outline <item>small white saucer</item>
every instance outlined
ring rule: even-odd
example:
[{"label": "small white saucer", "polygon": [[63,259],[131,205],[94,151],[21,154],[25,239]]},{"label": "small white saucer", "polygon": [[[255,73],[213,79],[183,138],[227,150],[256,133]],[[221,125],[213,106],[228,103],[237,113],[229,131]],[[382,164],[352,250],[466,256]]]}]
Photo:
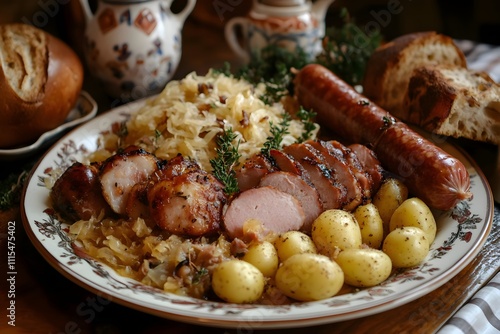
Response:
[{"label": "small white saucer", "polygon": [[26,146],[10,149],[0,149],[0,160],[10,160],[21,159],[34,154],[40,150],[47,147],[67,131],[93,118],[97,113],[97,102],[86,92],[82,90],[74,108],[70,112],[64,123],[58,127],[41,135],[36,142]]}]

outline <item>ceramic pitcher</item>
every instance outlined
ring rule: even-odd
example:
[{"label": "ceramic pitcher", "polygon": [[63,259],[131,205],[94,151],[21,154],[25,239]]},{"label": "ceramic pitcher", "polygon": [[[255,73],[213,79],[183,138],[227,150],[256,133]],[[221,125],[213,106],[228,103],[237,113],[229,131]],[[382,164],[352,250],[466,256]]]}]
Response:
[{"label": "ceramic pitcher", "polygon": [[[335,0],[318,0],[313,3],[306,0],[254,0],[252,8],[246,17],[236,17],[227,22],[225,29],[225,38],[231,49],[241,58],[245,61],[249,61],[253,54],[258,54],[260,50],[271,43],[292,51],[300,48],[307,53],[312,60],[322,49],[321,41],[325,33],[324,19],[328,8]],[[238,37],[239,31],[242,35],[242,41]]]},{"label": "ceramic pitcher", "polygon": [[84,54],[90,73],[101,80],[108,95],[123,100],[133,100],[160,92],[171,78],[175,72],[181,58],[181,33],[185,20],[194,7],[196,0],[188,0],[184,8],[179,13],[175,14],[169,9],[174,0],[99,0],[94,14],[91,9],[87,0],[80,0],[86,20],[86,25],[84,37]]}]

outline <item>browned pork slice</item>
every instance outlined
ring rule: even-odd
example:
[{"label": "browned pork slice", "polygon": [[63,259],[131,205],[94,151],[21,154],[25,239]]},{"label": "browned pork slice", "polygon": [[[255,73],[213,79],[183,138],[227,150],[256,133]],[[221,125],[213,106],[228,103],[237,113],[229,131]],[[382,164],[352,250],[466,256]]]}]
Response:
[{"label": "browned pork slice", "polygon": [[270,233],[280,234],[292,230],[300,230],[304,224],[305,218],[304,211],[300,203],[294,196],[269,186],[264,186],[250,189],[241,193],[230,202],[224,214],[224,225],[227,233],[230,238],[238,238],[244,240],[249,240],[258,239]]},{"label": "browned pork slice", "polygon": [[354,152],[350,149],[341,143],[335,140],[331,140],[324,143],[331,149],[336,150],[338,154],[342,155],[356,177],[361,188],[363,200],[363,202],[371,198],[371,194],[372,182],[371,177],[365,170],[360,161]]},{"label": "browned pork slice", "polygon": [[126,202],[130,191],[135,184],[143,182],[149,178],[152,174],[158,170],[158,159],[153,155],[141,149],[127,150],[125,152],[114,155],[106,160],[101,168],[100,177],[101,184],[104,197],[115,213],[121,214],[125,213]]},{"label": "browned pork slice", "polygon": [[261,154],[257,154],[252,157],[246,160],[244,164],[240,168],[236,170],[236,176],[238,184],[240,191],[244,191],[257,186],[264,175],[275,169],[272,164],[270,160]]},{"label": "browned pork slice", "polygon": [[273,162],[277,169],[283,171],[288,172],[299,175],[305,179],[309,178],[306,171],[303,166],[299,163],[290,155],[282,151],[272,149],[274,150],[270,150],[270,155],[273,160]]},{"label": "browned pork slice", "polygon": [[378,190],[383,180],[384,176],[384,172],[383,168],[374,151],[363,145],[359,144],[353,144],[348,146],[349,149],[352,150],[360,162],[363,169],[369,176],[371,180],[371,186],[370,191],[372,197],[377,190]]},{"label": "browned pork slice", "polygon": [[343,207],[344,210],[351,211],[355,209],[363,200],[363,196],[361,187],[351,168],[341,152],[330,145],[327,142],[310,140],[305,142],[306,145],[310,145],[320,152],[329,168],[334,171],[337,177],[337,181],[346,187],[346,201]]},{"label": "browned pork slice", "polygon": [[149,205],[149,213],[152,220],[161,228],[173,234],[194,237],[209,235],[219,230],[222,222],[222,211],[227,199],[223,191],[223,185],[214,177],[210,174],[202,170],[193,170],[168,179],[161,180],[149,187],[147,197]]},{"label": "browned pork slice", "polygon": [[149,205],[147,197],[148,186],[153,184],[147,181],[135,184],[130,190],[126,200],[125,205],[124,214],[128,219],[133,220],[140,218],[144,219],[148,221],[150,217],[149,210]]},{"label": "browned pork slice", "polygon": [[300,203],[304,211],[305,217],[304,225],[302,226],[301,230],[305,232],[310,232],[313,221],[322,213],[323,209],[317,190],[301,177],[296,174],[280,171],[272,172],[264,176],[260,182],[260,186],[270,186],[289,194],[296,198]]},{"label": "browned pork slice", "polygon": [[76,162],[67,169],[57,180],[51,190],[50,195],[54,208],[62,217],[70,222],[74,222],[80,220],[89,220],[92,216],[97,217],[102,213],[109,215],[113,212],[102,194],[99,178],[99,166],[96,164],[86,165]]},{"label": "browned pork slice", "polygon": [[310,178],[310,180],[318,192],[322,203],[323,209],[337,209],[343,207],[346,197],[346,188],[337,182],[331,172],[317,153],[311,150],[310,147],[300,143],[296,143],[284,147],[283,150],[295,158],[304,168],[307,172]]},{"label": "browned pork slice", "polygon": [[201,170],[201,168],[197,161],[187,157],[185,157],[181,154],[178,155],[169,160],[165,160],[161,161],[158,171],[152,176],[151,181],[155,182],[162,179],[166,179],[181,175],[194,170]]}]

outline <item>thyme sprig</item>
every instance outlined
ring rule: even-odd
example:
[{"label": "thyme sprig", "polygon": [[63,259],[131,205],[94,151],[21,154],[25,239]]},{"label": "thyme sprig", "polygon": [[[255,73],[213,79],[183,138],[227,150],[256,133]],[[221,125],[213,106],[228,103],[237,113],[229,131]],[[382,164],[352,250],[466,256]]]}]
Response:
[{"label": "thyme sprig", "polygon": [[239,187],[237,182],[236,175],[234,168],[237,165],[241,155],[238,151],[239,145],[239,140],[234,146],[233,142],[237,136],[231,128],[225,130],[221,135],[216,138],[216,158],[210,160],[210,163],[213,169],[213,175],[224,184],[224,191],[226,195],[231,196],[239,191]]},{"label": "thyme sprig", "polygon": [[25,182],[28,176],[31,165],[27,166],[24,166],[22,172],[14,172],[10,174],[4,179],[0,181],[0,211],[7,210],[14,207],[18,205],[20,201],[22,189]]},{"label": "thyme sprig", "polygon": [[307,110],[301,106],[300,107],[296,115],[301,121],[304,127],[304,130],[300,138],[298,138],[298,142],[303,142],[311,138],[312,136],[313,131],[316,130],[317,125],[313,121],[317,114],[314,111],[310,110],[312,111]]},{"label": "thyme sprig", "polygon": [[261,149],[261,153],[265,156],[269,157],[271,149],[281,149],[281,144],[283,140],[285,135],[289,133],[288,129],[290,124],[291,118],[290,114],[286,113],[282,113],[282,119],[277,126],[270,121],[270,136],[268,136]]},{"label": "thyme sprig", "polygon": [[[308,55],[302,49],[298,49],[295,53],[274,44],[270,44],[262,49],[259,53],[254,53],[251,58],[250,62],[242,67],[234,73],[234,77],[244,79],[249,82],[256,85],[262,83],[265,87],[265,92],[260,98],[268,105],[278,102],[284,97],[291,94],[293,74],[290,69],[295,68],[299,69],[306,65],[309,61]],[[216,71],[228,76],[232,75],[230,65],[226,62],[223,68]]]}]

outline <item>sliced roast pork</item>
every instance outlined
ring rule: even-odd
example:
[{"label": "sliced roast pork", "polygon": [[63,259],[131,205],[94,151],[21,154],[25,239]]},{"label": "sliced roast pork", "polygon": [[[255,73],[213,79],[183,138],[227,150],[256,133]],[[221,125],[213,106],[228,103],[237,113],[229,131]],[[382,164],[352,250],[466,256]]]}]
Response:
[{"label": "sliced roast pork", "polygon": [[178,155],[169,160],[165,160],[161,161],[161,165],[158,171],[152,177],[151,181],[155,182],[163,179],[167,179],[184,174],[190,171],[198,171],[202,169],[198,162],[192,159],[185,157],[181,154]]},{"label": "sliced roast pork", "polygon": [[335,140],[325,142],[330,148],[334,149],[342,155],[351,169],[355,175],[357,179],[362,191],[363,201],[364,202],[371,197],[371,193],[372,183],[371,177],[365,170],[360,161],[354,152],[350,149],[341,143]]},{"label": "sliced roast pork", "polygon": [[149,181],[139,183],[135,184],[130,190],[126,200],[125,201],[125,206],[124,213],[127,218],[131,220],[136,220],[137,218],[141,218],[145,220],[149,220],[150,216],[149,211],[149,205],[147,197],[148,186],[150,185]]},{"label": "sliced roast pork", "polygon": [[270,160],[261,154],[258,154],[246,160],[244,164],[240,168],[236,170],[236,176],[238,184],[240,191],[244,191],[257,186],[264,175],[275,169]]},{"label": "sliced roast pork", "polygon": [[287,172],[279,171],[266,174],[261,180],[260,186],[270,186],[291,195],[299,201],[303,209],[305,216],[305,220],[301,230],[305,232],[310,232],[313,221],[324,211],[317,190],[313,187],[299,175]]},{"label": "sliced roast pork", "polygon": [[161,228],[173,234],[195,237],[212,234],[220,229],[222,218],[222,211],[227,199],[223,191],[223,185],[212,175],[202,170],[192,170],[185,173],[161,180],[153,184],[149,187],[147,197],[149,205],[149,214],[152,220]]},{"label": "sliced roast pork", "polygon": [[330,170],[334,170],[338,182],[346,187],[346,200],[343,209],[349,211],[354,210],[362,202],[363,198],[362,190],[357,178],[356,177],[341,151],[323,141],[314,141],[310,140],[304,144],[309,145],[318,150],[323,157]]},{"label": "sliced roast pork", "polygon": [[100,180],[104,197],[114,212],[122,215],[126,213],[126,203],[130,190],[138,183],[146,181],[154,172],[158,171],[158,159],[153,155],[141,149],[130,149],[121,153],[114,155],[106,160],[103,164],[100,174]]},{"label": "sliced roast pork", "polygon": [[288,154],[282,151],[278,150],[270,150],[270,155],[273,160],[274,164],[278,170],[288,172],[299,175],[305,179],[308,179],[309,177],[306,170],[304,168],[295,158]]},{"label": "sliced roast pork", "polygon": [[343,185],[337,182],[335,176],[325,163],[319,154],[313,150],[312,150],[310,146],[299,143],[286,146],[283,148],[284,152],[294,157],[304,168],[307,172],[313,185],[317,190],[321,199],[322,205],[325,210],[342,208],[345,203],[346,197],[346,187]]},{"label": "sliced roast pork", "polygon": [[359,144],[353,144],[348,146],[348,147],[355,155],[359,161],[363,169],[369,176],[371,180],[370,197],[378,190],[383,180],[384,176],[383,169],[381,163],[376,156],[375,152],[363,145]]},{"label": "sliced roast pork", "polygon": [[300,230],[304,224],[306,218],[301,204],[295,197],[289,194],[270,186],[263,186],[244,191],[231,200],[223,216],[225,229],[230,238],[238,238],[244,240],[258,239],[270,233],[280,234],[292,230]]}]

